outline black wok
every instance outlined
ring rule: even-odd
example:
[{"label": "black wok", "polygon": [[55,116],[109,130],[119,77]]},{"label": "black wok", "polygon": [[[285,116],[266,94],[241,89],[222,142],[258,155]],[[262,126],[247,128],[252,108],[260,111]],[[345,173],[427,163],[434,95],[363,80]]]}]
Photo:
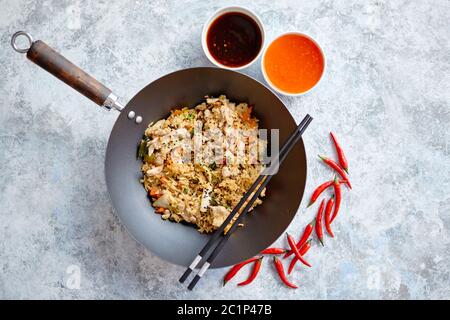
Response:
[{"label": "black wok", "polygon": [[[160,215],[155,214],[144,189],[139,180],[141,176],[140,167],[141,161],[136,159],[136,150],[145,129],[150,122],[166,117],[175,106],[188,106],[192,107],[206,95],[226,94],[231,101],[245,101],[253,104],[256,117],[260,119],[260,128],[280,129],[280,143],[286,140],[288,136],[296,127],[294,120],[280,99],[261,83],[243,74],[223,69],[206,67],[181,70],[162,77],[146,86],[133,97],[125,107],[118,103],[117,98],[108,88],[71,63],[41,41],[33,41],[30,35],[20,31],[13,36],[12,45],[16,51],[26,53],[28,58],[98,104],[108,109],[114,109],[120,112],[110,135],[105,160],[105,173],[107,185],[113,206],[120,219],[132,236],[152,252],[161,258],[176,264],[187,266],[208,240],[209,235],[199,233],[191,226],[162,220]],[[234,233],[214,262],[212,267],[224,267],[237,263],[254,255],[274,242],[284,231],[295,216],[303,195],[306,181],[307,164],[303,140],[291,152],[276,176],[270,182],[264,202],[244,219],[245,226]],[[17,48],[16,41],[17,36],[27,36],[31,46],[26,49]]]}]

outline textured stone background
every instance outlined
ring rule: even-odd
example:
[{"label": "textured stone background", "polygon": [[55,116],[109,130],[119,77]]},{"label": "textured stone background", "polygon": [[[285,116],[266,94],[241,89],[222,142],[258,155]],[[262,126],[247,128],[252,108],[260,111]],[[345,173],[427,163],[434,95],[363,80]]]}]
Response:
[{"label": "textured stone background", "polygon": [[[200,47],[200,35],[203,22],[215,10],[232,1],[46,1],[0,0],[0,298],[184,298],[331,299],[370,298],[381,299],[450,298],[450,131],[450,2],[446,0],[410,1],[253,1],[248,3],[262,18],[269,39],[287,30],[298,30],[313,35],[323,47],[328,57],[328,70],[320,86],[305,97],[283,99],[298,122],[307,111],[316,118],[305,137],[307,151],[310,156],[307,195],[320,182],[333,175],[314,158],[317,153],[333,154],[327,131],[335,131],[347,151],[354,190],[351,194],[345,192],[341,216],[335,227],[337,237],[322,249],[315,245],[307,257],[315,267],[297,272],[294,277],[301,289],[291,291],[281,285],[269,263],[263,267],[263,274],[251,286],[237,289],[234,283],[222,288],[220,279],[226,270],[210,271],[195,292],[189,292],[176,281],[183,268],[166,263],[137,244],[120,224],[109,203],[103,174],[105,146],[117,114],[103,111],[14,52],[8,43],[13,32],[23,29],[48,43],[112,88],[127,101],[147,83],[171,71],[188,67],[209,65]],[[305,200],[288,231],[297,235],[313,215],[315,210],[305,210]],[[72,289],[71,275],[79,268],[81,275],[80,289]],[[258,64],[243,72],[262,80]]]}]

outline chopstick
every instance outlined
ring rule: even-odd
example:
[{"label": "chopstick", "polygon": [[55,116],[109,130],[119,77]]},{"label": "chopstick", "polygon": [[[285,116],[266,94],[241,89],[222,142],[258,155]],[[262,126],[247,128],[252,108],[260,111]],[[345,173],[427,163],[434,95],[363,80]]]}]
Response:
[{"label": "chopstick", "polygon": [[[231,222],[234,217],[238,212],[245,202],[251,195],[256,188],[266,176],[266,175],[261,174],[250,187],[246,193],[243,196],[238,203],[219,228],[215,232],[199,253],[192,262],[190,266],[186,270],[179,280],[182,284],[190,274],[197,266],[201,262],[202,258],[211,248],[214,243],[222,234],[227,225]],[[280,153],[285,152],[287,148],[294,140],[301,127],[306,123],[308,114],[301,122],[288,139],[281,149]]]},{"label": "chopstick", "polygon": [[[231,227],[227,234],[222,237],[216,247],[207,259],[197,274],[191,282],[188,287],[189,290],[192,290],[203,275],[220,252],[228,240],[231,235],[236,229],[239,223],[252,206],[254,202],[258,197],[262,191],[267,185],[273,176],[274,175],[266,175],[266,179],[262,183],[249,201],[242,212],[238,217]],[[283,147],[280,152],[279,159],[280,166],[290,151],[300,138],[302,134],[306,129],[309,124],[312,120],[311,116],[307,115],[304,120],[306,121],[299,131],[297,131],[293,134],[295,139],[291,140],[288,140],[289,144],[287,143],[285,144],[286,148]]]},{"label": "chopstick", "polygon": [[[273,175],[267,173],[273,172],[274,167],[281,165],[281,164],[298,141],[312,120],[312,118],[308,113],[290,136],[279,152],[279,158],[278,163],[272,162],[268,170],[266,169],[257,178],[222,224],[215,232],[210,239],[191,263],[179,280],[182,284],[198,265],[202,261],[206,254],[211,249],[223,232],[251,195],[251,198],[246,205],[244,209],[233,223],[229,231],[223,236],[210,255],[206,257],[206,261],[196,275],[188,287],[188,289],[192,290],[221,250],[231,235],[236,229],[239,223],[251,207],[262,191],[266,187]],[[258,187],[255,193],[254,191]]]}]

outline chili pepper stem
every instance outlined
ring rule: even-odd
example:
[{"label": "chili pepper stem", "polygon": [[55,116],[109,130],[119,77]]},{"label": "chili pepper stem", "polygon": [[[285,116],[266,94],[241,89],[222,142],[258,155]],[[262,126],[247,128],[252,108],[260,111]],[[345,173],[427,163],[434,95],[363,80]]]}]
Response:
[{"label": "chili pepper stem", "polygon": [[315,201],[310,201],[307,207],[308,208],[312,206],[316,201],[314,200]]},{"label": "chili pepper stem", "polygon": [[311,207],[315,202],[316,204],[316,201],[311,201],[313,202],[310,202],[306,208],[307,208]]}]

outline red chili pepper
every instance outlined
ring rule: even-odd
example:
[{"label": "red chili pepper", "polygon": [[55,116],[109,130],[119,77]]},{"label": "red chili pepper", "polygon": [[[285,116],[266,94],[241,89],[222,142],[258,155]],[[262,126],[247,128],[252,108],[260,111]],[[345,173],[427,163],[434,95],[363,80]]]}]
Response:
[{"label": "red chili pepper", "polygon": [[333,182],[334,181],[330,180],[318,186],[315,190],[312,195],[309,203],[308,206],[309,207],[315,202],[322,192],[328,188],[328,187],[332,186]]},{"label": "red chili pepper", "polygon": [[332,223],[336,217],[338,213],[340,207],[341,199],[341,190],[340,185],[337,181],[337,178],[335,177],[334,184],[333,182],[335,196],[336,198],[334,207],[334,211],[330,221],[330,223]]},{"label": "red chili pepper", "polygon": [[319,155],[319,156],[328,166],[332,168],[345,180],[346,180],[346,183],[350,189],[352,189],[351,184],[350,182],[347,174],[336,162],[329,158],[322,156]]},{"label": "red chili pepper", "polygon": [[324,246],[323,239],[323,232],[322,223],[325,200],[323,199],[321,203],[317,214],[315,228],[317,236],[322,246]]},{"label": "red chili pepper", "polygon": [[274,264],[280,278],[283,282],[286,285],[292,288],[296,289],[297,287],[297,286],[293,284],[288,280],[284,271],[283,265],[281,261],[281,260],[276,257],[274,257]]},{"label": "red chili pepper", "polygon": [[[311,241],[310,239],[307,243],[306,242],[302,248],[301,247],[300,253],[302,256],[306,254],[309,250],[311,247]],[[298,260],[297,257],[294,257],[291,262],[289,266],[288,273],[289,274],[291,273],[294,267]]]},{"label": "red chili pepper", "polygon": [[253,270],[248,279],[242,282],[238,283],[238,286],[244,286],[249,284],[255,279],[259,272],[261,267],[263,257],[260,257],[254,264]]},{"label": "red chili pepper", "polygon": [[288,242],[291,248],[294,252],[295,256],[305,265],[309,267],[312,267],[310,263],[305,260],[300,253],[298,248],[296,246],[294,238],[291,235],[287,234]]},{"label": "red chili pepper", "polygon": [[327,203],[325,211],[325,226],[328,234],[332,237],[334,237],[334,235],[331,228],[331,211],[334,203],[334,199],[332,198],[330,198]]},{"label": "red chili pepper", "polygon": [[348,174],[348,162],[346,158],[342,148],[337,140],[335,136],[331,131],[330,134],[333,141],[334,145],[338,155],[340,165]]},{"label": "red chili pepper", "polygon": [[287,250],[283,248],[268,248],[264,250],[259,254],[281,254],[286,253]]},{"label": "red chili pepper", "polygon": [[[297,242],[296,247],[300,250],[304,244],[305,244],[312,232],[313,228],[313,221],[306,226],[302,236],[300,240]],[[287,258],[288,257],[294,253],[292,250],[290,250],[284,255],[283,259]]]},{"label": "red chili pepper", "polygon": [[238,271],[244,266],[259,259],[261,257],[253,257],[232,267],[229,272],[226,275],[225,274],[223,286],[224,285],[235,276]]},{"label": "red chili pepper", "polygon": [[[311,197],[310,202],[308,205],[309,208],[314,202],[315,202],[322,192],[328,188],[328,187],[332,186],[334,181],[332,180],[330,180],[318,186]],[[340,178],[339,183],[345,183],[348,181]]]}]

